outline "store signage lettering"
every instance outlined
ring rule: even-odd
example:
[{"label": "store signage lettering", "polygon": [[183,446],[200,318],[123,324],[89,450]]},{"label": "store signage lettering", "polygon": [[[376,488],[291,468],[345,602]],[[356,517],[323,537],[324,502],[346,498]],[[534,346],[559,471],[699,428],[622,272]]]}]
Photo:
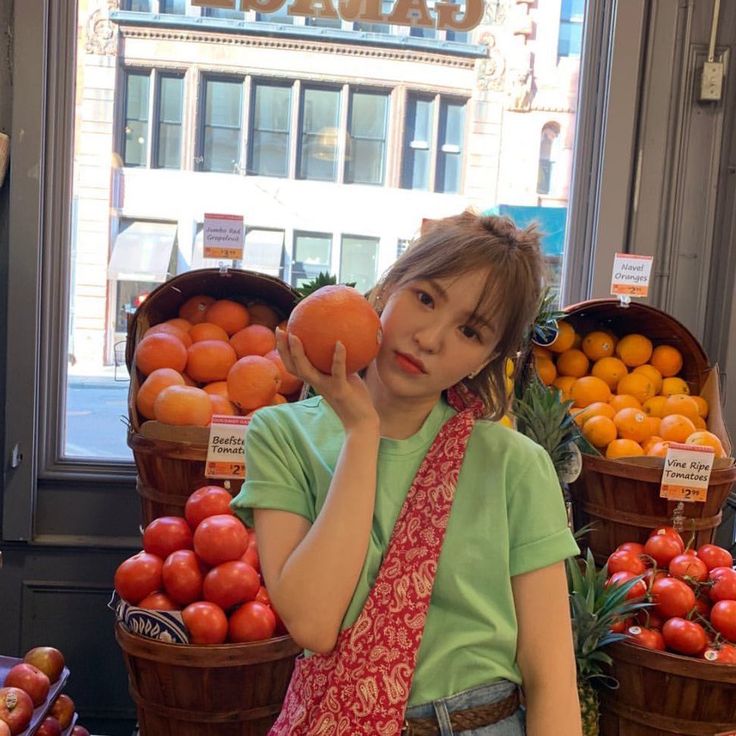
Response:
[{"label": "store signage lettering", "polygon": [[[479,25],[483,17],[484,7],[483,0],[465,0],[463,4],[438,1],[434,3],[434,16],[425,0],[395,0],[391,12],[387,14],[382,13],[382,0],[298,0],[292,0],[287,9],[287,15],[320,18],[340,19],[348,21],[360,21],[412,26],[445,30],[468,31]],[[275,13],[287,5],[287,0],[234,0],[193,0],[194,5],[205,7],[214,7],[228,9],[252,10],[261,13]]]},{"label": "store signage lettering", "polygon": [[648,295],[649,284],[653,260],[651,256],[631,254],[615,253],[611,287],[611,295],[644,297]]},{"label": "store signage lettering", "polygon": [[203,248],[203,257],[210,258],[242,259],[244,244],[244,216],[206,213],[204,217]]},{"label": "store signage lettering", "polygon": [[670,442],[664,464],[660,493],[660,497],[675,501],[704,502],[707,498],[708,486],[715,455],[712,448],[701,446]]},{"label": "store signage lettering", "polygon": [[242,479],[245,475],[245,463],[244,446],[249,418],[241,416],[213,415],[211,422],[207,456],[204,475],[209,478],[226,479]]}]

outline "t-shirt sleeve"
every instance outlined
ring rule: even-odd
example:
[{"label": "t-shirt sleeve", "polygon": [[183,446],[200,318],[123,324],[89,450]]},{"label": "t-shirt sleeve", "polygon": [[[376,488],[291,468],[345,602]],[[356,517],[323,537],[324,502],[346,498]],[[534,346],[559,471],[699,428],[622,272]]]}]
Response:
[{"label": "t-shirt sleeve", "polygon": [[514,576],[545,567],[579,553],[579,549],[567,524],[567,517],[562,493],[554,466],[547,452],[539,446],[534,446],[529,452],[524,464],[524,469],[514,484],[512,480],[508,501],[510,536],[510,574]]},{"label": "t-shirt sleeve", "polygon": [[305,517],[312,522],[314,518],[314,503],[308,491],[308,486],[302,466],[284,432],[273,418],[265,419],[256,413],[249,424],[245,445],[246,478],[239,493],[231,503],[232,510],[249,526],[253,526],[253,509],[258,508],[288,511]]}]

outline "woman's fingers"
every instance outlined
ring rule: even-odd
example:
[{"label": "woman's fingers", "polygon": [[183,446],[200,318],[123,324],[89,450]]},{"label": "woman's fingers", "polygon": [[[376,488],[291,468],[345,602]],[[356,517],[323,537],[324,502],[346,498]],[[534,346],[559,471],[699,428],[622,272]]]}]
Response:
[{"label": "woman's fingers", "polygon": [[291,361],[294,367],[293,373],[297,375],[311,385],[316,386],[325,376],[313,366],[307,357],[301,340],[296,336],[292,334],[288,334],[287,339]]},{"label": "woman's fingers", "polygon": [[275,329],[276,342],[276,346],[285,368],[288,372],[297,375],[297,370],[292,359],[292,358],[288,343],[288,333],[284,330],[278,327]]},{"label": "woman's fingers", "polygon": [[345,379],[346,375],[346,349],[343,343],[339,341],[337,341],[333,355],[331,370],[332,378],[339,379]]}]

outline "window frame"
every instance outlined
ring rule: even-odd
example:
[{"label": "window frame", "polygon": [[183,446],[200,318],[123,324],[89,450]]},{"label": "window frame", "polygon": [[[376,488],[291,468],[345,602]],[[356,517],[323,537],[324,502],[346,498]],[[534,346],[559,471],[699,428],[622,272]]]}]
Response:
[{"label": "window frame", "polygon": [[[196,117],[196,148],[195,161],[197,162],[196,171],[211,173],[243,173],[244,139],[246,127],[245,107],[247,103],[246,77],[241,75],[225,75],[218,73],[203,72],[198,79],[200,102]],[[211,82],[225,82],[232,83],[234,87],[237,81],[240,85],[240,106],[238,132],[238,156],[231,171],[214,170],[205,168],[205,140],[207,93],[207,85]],[[218,126],[218,129],[235,129]]]}]

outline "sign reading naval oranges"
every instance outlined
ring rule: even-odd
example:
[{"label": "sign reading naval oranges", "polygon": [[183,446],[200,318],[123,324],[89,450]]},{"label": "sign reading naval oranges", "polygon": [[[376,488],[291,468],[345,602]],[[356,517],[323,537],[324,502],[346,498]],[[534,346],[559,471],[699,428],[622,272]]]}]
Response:
[{"label": "sign reading naval oranges", "polygon": [[234,215],[205,213],[204,218],[203,245],[203,257],[211,258],[242,259],[244,244],[244,216]]},{"label": "sign reading naval oranges", "polygon": [[675,501],[696,502],[703,502],[707,500],[708,485],[715,455],[713,448],[701,446],[670,442],[665,460],[660,490],[660,497]]},{"label": "sign reading naval oranges", "polygon": [[644,297],[648,295],[649,282],[653,260],[651,256],[631,254],[615,253],[611,287],[611,295]]},{"label": "sign reading naval oranges", "polygon": [[209,441],[204,475],[209,478],[226,479],[243,479],[245,475],[245,465],[244,446],[249,418],[244,416],[214,415],[211,422]]},{"label": "sign reading naval oranges", "polygon": [[[459,3],[425,0],[395,0],[389,13],[383,13],[383,0],[293,0],[285,13],[289,16],[338,19],[413,26],[443,30],[468,31],[479,25],[483,17],[484,9],[484,0],[465,0]],[[195,6],[258,11],[262,14],[275,13],[287,5],[286,0],[191,0]]]}]

